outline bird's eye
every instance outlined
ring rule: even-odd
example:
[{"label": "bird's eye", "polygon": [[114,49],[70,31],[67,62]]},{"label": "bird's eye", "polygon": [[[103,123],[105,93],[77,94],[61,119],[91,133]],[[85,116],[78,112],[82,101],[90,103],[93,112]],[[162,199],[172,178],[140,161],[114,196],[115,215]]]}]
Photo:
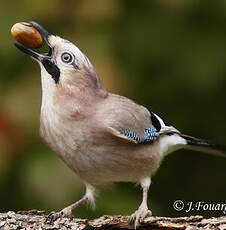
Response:
[{"label": "bird's eye", "polygon": [[62,52],[61,59],[64,63],[70,64],[74,61],[74,57],[71,53],[67,52],[64,52],[63,54]]}]

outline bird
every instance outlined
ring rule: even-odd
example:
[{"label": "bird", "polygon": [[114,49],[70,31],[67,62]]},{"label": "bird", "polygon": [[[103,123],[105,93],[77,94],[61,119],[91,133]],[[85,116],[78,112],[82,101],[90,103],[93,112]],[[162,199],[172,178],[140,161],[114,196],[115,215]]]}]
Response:
[{"label": "bird", "polygon": [[17,48],[37,61],[40,66],[42,91],[40,118],[40,136],[49,147],[63,160],[66,165],[82,179],[86,188],[86,192],[82,198],[58,212],[50,212],[49,218],[55,219],[64,216],[70,216],[75,208],[87,202],[94,206],[96,194],[105,185],[114,182],[134,182],[140,184],[142,191],[142,201],[139,207],[130,217],[130,223],[137,229],[146,217],[153,215],[147,204],[148,194],[152,177],[156,172],[165,156],[177,150],[185,148],[222,156],[226,156],[225,147],[206,140],[182,134],[178,129],[168,123],[154,112],[126,97],[108,92],[103,85],[93,65],[84,53],[70,41],[50,33],[35,21],[27,22],[38,31],[49,48],[48,53],[40,53],[17,42],[14,43]]}]

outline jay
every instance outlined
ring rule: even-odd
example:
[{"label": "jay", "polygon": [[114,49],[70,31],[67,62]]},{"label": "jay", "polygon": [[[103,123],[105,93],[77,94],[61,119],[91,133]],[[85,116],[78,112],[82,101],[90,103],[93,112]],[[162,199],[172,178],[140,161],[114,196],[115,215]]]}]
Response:
[{"label": "jay", "polygon": [[131,216],[130,220],[134,227],[138,227],[144,219],[152,214],[147,205],[148,193],[152,177],[159,167],[164,157],[168,154],[182,148],[188,148],[209,153],[225,156],[225,148],[208,141],[185,135],[175,128],[167,123],[155,113],[125,97],[110,93],[103,86],[92,64],[83,52],[71,42],[62,38],[51,34],[36,22],[28,22],[39,32],[49,48],[48,54],[41,54],[17,42],[16,47],[36,60],[39,64],[41,69],[42,99],[40,117],[40,136],[46,143],[66,164],[72,170],[84,181],[87,193],[78,201],[58,212],[51,213],[49,217],[53,219],[63,216],[70,216],[74,208],[86,202],[94,203],[95,194],[104,185],[111,182],[127,181],[140,183],[143,193],[143,198],[139,207]]}]

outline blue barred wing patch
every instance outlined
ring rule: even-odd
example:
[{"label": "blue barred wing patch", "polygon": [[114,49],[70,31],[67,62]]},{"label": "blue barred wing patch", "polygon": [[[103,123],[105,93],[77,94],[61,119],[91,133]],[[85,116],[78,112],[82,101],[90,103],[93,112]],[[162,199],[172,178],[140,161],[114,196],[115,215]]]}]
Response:
[{"label": "blue barred wing patch", "polygon": [[158,133],[156,128],[153,125],[149,128],[145,128],[144,131],[144,137],[141,137],[139,136],[134,132],[129,129],[123,131],[122,134],[129,138],[135,140],[133,141],[142,142],[151,142],[155,140],[156,140],[159,135],[159,133]]}]

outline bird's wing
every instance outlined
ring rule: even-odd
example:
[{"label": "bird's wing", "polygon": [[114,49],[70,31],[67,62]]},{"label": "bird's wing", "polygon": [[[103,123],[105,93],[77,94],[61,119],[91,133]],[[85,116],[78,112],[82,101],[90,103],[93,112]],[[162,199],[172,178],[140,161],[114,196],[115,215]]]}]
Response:
[{"label": "bird's wing", "polygon": [[173,127],[171,126],[166,126],[165,123],[161,123],[162,119],[155,114],[156,113],[150,112],[150,117],[151,123],[148,127],[144,128],[142,127],[139,129],[143,131],[142,135],[137,134],[133,129],[134,123],[129,126],[131,128],[124,128],[123,131],[112,127],[109,127],[109,131],[115,136],[124,140],[135,143],[135,144],[142,143],[151,143],[156,140],[160,135],[165,134],[179,133],[180,132]]},{"label": "bird's wing", "polygon": [[104,121],[104,124],[108,133],[122,140],[138,144],[138,143],[151,142],[155,141],[158,137],[160,135],[164,133],[179,132],[173,127],[168,125],[158,116],[154,113],[149,111],[144,107],[139,105],[132,101],[126,98],[116,95],[111,95],[111,96],[101,110],[101,114]]}]

